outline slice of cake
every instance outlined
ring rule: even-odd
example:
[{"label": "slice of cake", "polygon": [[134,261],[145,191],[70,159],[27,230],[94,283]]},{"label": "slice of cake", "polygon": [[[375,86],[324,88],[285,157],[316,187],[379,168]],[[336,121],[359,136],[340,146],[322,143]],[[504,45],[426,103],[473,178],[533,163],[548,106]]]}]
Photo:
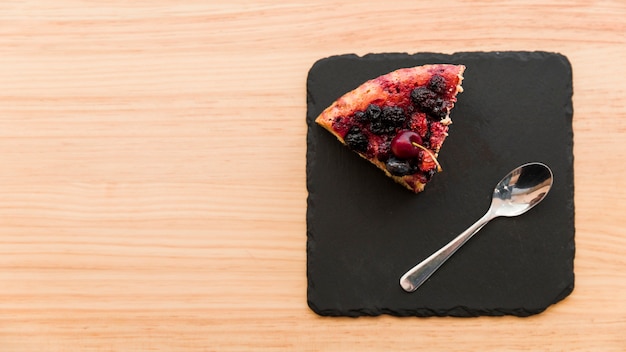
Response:
[{"label": "slice of cake", "polygon": [[332,133],[344,144],[364,158],[370,161],[397,182],[416,193],[421,192],[434,174],[442,170],[436,158],[446,137],[451,120],[449,114],[455,103],[457,94],[462,91],[461,83],[465,66],[460,65],[436,64],[400,69],[368,81],[339,98],[317,117],[316,122]]}]

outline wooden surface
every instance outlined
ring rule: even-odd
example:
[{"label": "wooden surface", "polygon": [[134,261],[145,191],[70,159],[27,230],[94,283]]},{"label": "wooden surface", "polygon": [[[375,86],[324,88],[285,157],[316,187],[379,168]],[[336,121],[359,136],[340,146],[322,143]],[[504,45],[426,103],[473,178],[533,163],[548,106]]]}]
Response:
[{"label": "wooden surface", "polygon": [[[277,351],[524,350],[579,351],[626,350],[626,191],[622,185],[626,155],[626,3],[622,1],[535,1],[498,3],[491,1],[345,1],[143,1],[12,0],[0,1],[0,351],[221,351],[234,350]],[[306,305],[305,81],[308,70],[316,60],[333,54],[380,52],[452,52],[479,50],[547,50],[568,55],[574,71],[576,226],[576,289],[568,299],[531,318],[327,318],[316,316]]]}]

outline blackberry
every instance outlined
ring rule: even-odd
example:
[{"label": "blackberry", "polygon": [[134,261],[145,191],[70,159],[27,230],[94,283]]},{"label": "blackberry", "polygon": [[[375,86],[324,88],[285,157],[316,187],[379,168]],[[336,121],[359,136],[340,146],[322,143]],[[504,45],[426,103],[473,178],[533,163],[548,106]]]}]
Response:
[{"label": "blackberry", "polygon": [[411,93],[411,98],[414,104],[415,105],[420,108],[425,108],[430,109],[434,102],[437,97],[436,93],[424,87],[419,87],[414,89]]},{"label": "blackberry", "polygon": [[383,122],[382,109],[378,105],[374,104],[370,104],[367,108],[365,114],[367,119],[370,123],[369,128],[371,132],[377,135],[382,135],[390,133],[396,129],[392,127],[394,126],[390,126]]},{"label": "blackberry", "polygon": [[445,106],[444,100],[442,98],[438,98],[436,93],[424,87],[420,87],[413,90],[411,94],[411,97],[414,104],[417,107],[423,112],[425,112],[429,117],[441,120],[446,116],[447,112]]},{"label": "blackberry", "polygon": [[395,133],[397,128],[401,127],[405,124],[406,118],[403,109],[396,107],[385,107],[381,109],[378,105],[370,104],[367,109],[366,115],[368,116],[370,123],[369,128],[371,132],[377,135],[386,135]]},{"label": "blackberry", "polygon": [[398,159],[394,157],[390,157],[386,162],[386,168],[392,175],[397,176],[401,176],[408,175],[414,173],[414,168],[410,164],[408,160],[404,160]]},{"label": "blackberry", "polygon": [[371,104],[367,107],[366,112],[368,120],[373,121],[378,120],[381,114],[381,109],[378,105],[374,104]]},{"label": "blackberry", "polygon": [[355,114],[355,120],[358,122],[363,123],[368,121],[368,117],[366,113],[362,111],[357,111]]},{"label": "blackberry", "polygon": [[367,151],[369,144],[369,140],[357,126],[353,126],[348,132],[345,136],[344,139],[348,147],[353,150],[359,152],[364,153]]},{"label": "blackberry", "polygon": [[438,75],[434,75],[431,79],[428,84],[428,89],[438,94],[441,94],[445,92],[446,88],[446,82],[444,78],[442,76]]},{"label": "blackberry", "polygon": [[437,98],[431,110],[429,115],[440,120],[444,118],[445,118],[446,114],[447,114],[447,110],[444,103],[443,99],[439,98]]},{"label": "blackberry", "polygon": [[405,123],[407,119],[403,109],[399,107],[384,107],[382,110],[382,115],[381,120],[384,125],[396,127],[402,127]]},{"label": "blackberry", "polygon": [[371,132],[377,135],[385,135],[390,134],[395,132],[395,127],[391,125],[385,124],[380,118],[379,120],[371,122],[370,129]]},{"label": "blackberry", "polygon": [[371,123],[370,127],[370,131],[375,134],[377,135],[381,135],[385,133],[385,129],[383,127],[382,123],[379,121],[375,121]]}]

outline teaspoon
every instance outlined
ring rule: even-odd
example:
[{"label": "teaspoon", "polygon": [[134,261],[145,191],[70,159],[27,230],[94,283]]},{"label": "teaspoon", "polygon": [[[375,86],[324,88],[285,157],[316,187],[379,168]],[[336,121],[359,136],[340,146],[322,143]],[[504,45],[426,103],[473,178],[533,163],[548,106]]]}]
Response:
[{"label": "teaspoon", "polygon": [[553,174],[549,167],[542,163],[535,162],[522,165],[513,170],[498,183],[494,190],[491,205],[487,213],[476,222],[450,242],[404,274],[400,280],[401,287],[408,292],[413,292],[420,286],[448,259],[477,232],[491,220],[499,216],[511,217],[520,215],[531,209],[545,198],[553,183]]}]

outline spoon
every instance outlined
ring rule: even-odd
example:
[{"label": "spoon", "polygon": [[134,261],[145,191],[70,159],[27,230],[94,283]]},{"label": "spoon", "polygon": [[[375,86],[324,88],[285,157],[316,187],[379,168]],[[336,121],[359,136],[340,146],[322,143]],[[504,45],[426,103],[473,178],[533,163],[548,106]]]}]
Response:
[{"label": "spoon", "polygon": [[544,199],[553,184],[553,174],[549,167],[541,163],[534,162],[522,165],[513,170],[498,183],[494,190],[491,205],[487,213],[476,222],[450,242],[404,274],[400,280],[401,287],[408,292],[413,292],[419,287],[448,259],[477,232],[491,220],[499,216],[509,217],[518,216],[528,211]]}]

